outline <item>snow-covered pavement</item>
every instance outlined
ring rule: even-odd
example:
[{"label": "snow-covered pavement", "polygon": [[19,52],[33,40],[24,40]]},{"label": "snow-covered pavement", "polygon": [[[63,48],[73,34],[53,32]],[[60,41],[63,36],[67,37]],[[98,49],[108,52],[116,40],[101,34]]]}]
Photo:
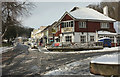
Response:
[{"label": "snow-covered pavement", "polygon": [[[92,60],[97,58],[100,56],[95,56],[93,57],[89,57],[86,59],[80,60],[75,62],[69,63],[71,64],[67,64],[63,66],[62,66],[55,70],[51,70],[51,71],[45,73],[44,75],[84,75],[85,76],[86,75],[96,77],[104,77],[99,75],[94,75],[90,73],[89,69],[89,65],[91,61]],[[104,57],[109,55],[106,55],[108,54],[104,55]],[[114,53],[115,56],[117,53]],[[112,55],[112,54],[111,53],[111,55]],[[82,69],[81,70],[81,68],[82,68]]]},{"label": "snow-covered pavement", "polygon": [[[98,58],[96,57],[101,57],[99,56],[95,56],[93,57],[89,57],[86,59],[80,60],[75,62],[69,63],[71,64],[67,64],[63,66],[62,66],[55,70],[51,70],[51,71],[45,73],[44,75],[87,75],[94,76],[94,75],[90,73],[89,69],[89,65],[91,61],[92,60]],[[98,52],[104,52],[109,51],[107,52],[111,51],[115,51],[120,50],[120,47],[113,47],[111,48],[105,48],[101,50],[90,50],[86,51],[72,52],[69,53],[85,53]],[[47,53],[60,53],[58,52],[44,52]],[[61,52],[63,53],[67,53],[69,52]],[[105,56],[104,54],[104,57],[108,55],[107,53]],[[114,54],[119,54],[117,52]],[[82,70],[81,68],[82,66]],[[98,75],[97,77],[99,77]]]},{"label": "snow-covered pavement", "polygon": [[[82,51],[75,51],[80,53],[71,53],[71,51],[67,52],[68,53],[64,52],[63,53],[61,52],[57,54],[57,52],[55,52],[55,55],[53,52],[49,52],[45,51],[47,49],[42,48],[43,52],[42,50],[41,52],[35,49],[29,49],[29,54],[26,55],[25,54],[21,54],[21,55],[25,55],[25,56],[25,58],[21,58],[22,61],[20,63],[19,59],[20,61],[19,57],[16,57],[16,62],[17,64],[10,66],[8,66],[8,65],[3,68],[4,75],[12,74],[13,75],[18,75],[23,74],[28,75],[32,75],[33,73],[34,72],[39,75],[57,75],[55,76],[64,75],[79,75],[77,76],[83,75],[83,77],[87,75],[87,77],[100,77],[92,74],[90,74],[89,66],[90,62],[90,61],[100,56],[109,54],[118,53],[118,51],[117,51],[119,47],[112,47],[114,48],[109,49],[111,48],[104,48],[103,51],[99,50]],[[13,62],[14,62],[12,59],[11,65],[12,63]],[[91,51],[95,53],[93,53],[89,52]],[[37,66],[39,67],[36,68],[36,66]],[[54,54],[51,54],[52,53]],[[67,54],[64,54],[65,53]],[[34,69],[35,68],[35,71]]]},{"label": "snow-covered pavement", "polygon": [[3,54],[1,53],[7,52],[7,50],[14,48],[12,47],[0,47],[0,54]]},{"label": "snow-covered pavement", "polygon": [[[98,57],[99,56],[95,56],[95,57],[90,58],[92,57],[90,57],[86,59],[77,61],[75,62],[69,63],[71,64],[67,64],[63,66],[62,66],[55,70],[51,70],[51,71],[45,73],[44,75],[77,75],[88,76],[93,77],[91,76],[96,77],[104,77],[99,75],[94,75],[90,73],[89,69],[89,65],[91,60]],[[82,68],[82,69],[81,70],[81,68]]]},{"label": "snow-covered pavement", "polygon": [[[91,61],[92,58],[89,58],[84,60],[73,62],[72,63],[62,66],[55,70],[53,70],[46,73],[46,74],[43,75],[90,75],[90,73],[89,73],[89,69],[88,69],[89,67],[84,67],[84,71],[83,72],[81,72],[83,69],[80,69],[79,67],[88,66],[90,61]],[[86,71],[85,71],[86,70]],[[84,73],[83,73],[84,72]]]},{"label": "snow-covered pavement", "polygon": [[111,51],[119,51],[120,49],[120,45],[119,47],[115,47],[107,48],[107,47],[102,49],[96,50],[86,50],[73,52],[43,52],[46,53],[58,53],[56,54],[61,53],[89,53],[98,52]]}]

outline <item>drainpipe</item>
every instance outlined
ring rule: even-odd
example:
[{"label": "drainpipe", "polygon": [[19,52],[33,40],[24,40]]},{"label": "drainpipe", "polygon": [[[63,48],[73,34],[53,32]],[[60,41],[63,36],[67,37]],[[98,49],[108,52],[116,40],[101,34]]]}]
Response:
[{"label": "drainpipe", "polygon": [[[87,43],[88,43],[88,20],[86,21],[87,33]],[[87,44],[87,45],[88,45],[88,44]]]},{"label": "drainpipe", "polygon": [[96,29],[96,42],[98,42],[98,31]]},{"label": "drainpipe", "polygon": [[116,36],[114,36],[114,44],[115,48],[116,46],[117,41]]},{"label": "drainpipe", "polygon": [[54,41],[54,32],[53,34],[53,43]]}]

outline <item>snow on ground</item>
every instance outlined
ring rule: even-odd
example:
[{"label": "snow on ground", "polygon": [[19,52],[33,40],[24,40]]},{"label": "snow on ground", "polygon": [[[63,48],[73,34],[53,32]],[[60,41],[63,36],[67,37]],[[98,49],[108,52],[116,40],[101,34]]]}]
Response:
[{"label": "snow on ground", "polygon": [[120,45],[119,47],[115,47],[107,48],[107,47],[102,49],[96,50],[86,50],[73,52],[43,52],[46,53],[58,53],[56,54],[61,53],[89,53],[93,52],[91,53],[95,52],[99,52],[110,51],[116,51],[120,50]]},{"label": "snow on ground", "polygon": [[[67,64],[58,68],[58,69],[50,71],[45,73],[44,75],[94,75],[89,72],[89,67],[86,66],[89,66],[89,62],[94,58],[90,58],[89,56],[89,58],[82,60],[70,63],[71,64]],[[84,69],[80,69],[81,66],[84,66],[82,68]]]},{"label": "snow on ground", "polygon": [[[73,62],[69,64],[64,65],[55,70],[51,70],[51,71],[45,73],[44,75],[92,75],[90,76],[94,75],[90,73],[89,69],[89,65],[92,59],[93,61],[91,62],[97,62],[99,57],[101,56],[96,56],[94,57],[90,57],[86,59],[81,60],[74,62]],[[117,56],[116,57],[117,53],[113,53],[115,54],[110,54],[110,57],[114,59],[109,60],[111,64],[112,63],[116,63],[116,61],[119,61],[117,60],[119,59],[115,60]],[[108,55],[103,55],[102,59],[101,57],[99,61],[103,62],[104,60],[104,63],[107,62],[107,59],[105,59],[106,57],[109,58]],[[79,68],[83,67],[82,68],[82,69]],[[99,77],[98,75],[97,77]]]},{"label": "snow on ground", "polygon": [[0,47],[0,54],[3,54],[1,53],[7,52],[7,50],[14,48],[12,47]]},{"label": "snow on ground", "polygon": [[31,47],[27,50],[31,51],[35,51],[39,49],[32,49]]},{"label": "snow on ground", "polygon": [[[69,64],[64,65],[55,70],[51,70],[51,71],[45,73],[44,75],[94,75],[89,72],[89,67],[85,67],[88,66],[90,65],[88,64],[92,61],[90,60],[93,60],[93,62],[97,62],[99,60],[97,58],[101,56],[97,56],[93,57],[89,57],[89,58],[74,62],[73,62]],[[99,50],[91,50],[85,51],[71,52],[70,53],[86,53],[97,52],[112,51],[120,50],[120,47],[114,47],[110,48],[106,48]],[[110,61],[110,63],[116,63],[118,61],[117,57],[118,59],[117,54],[117,53],[113,54],[112,56],[112,53],[109,57],[109,55],[104,55],[104,57],[100,58],[101,59],[99,61],[103,62],[107,62],[107,59],[110,58],[108,61]],[[44,52],[47,53],[60,53],[58,52]],[[62,53],[68,53],[70,52],[59,52]],[[81,65],[83,69],[80,69]]]},{"label": "snow on ground", "polygon": [[91,61],[91,63],[106,64],[120,64],[119,60],[120,61],[119,55],[120,57],[120,53],[118,54],[119,53],[114,53],[116,54],[105,55],[97,58]]}]

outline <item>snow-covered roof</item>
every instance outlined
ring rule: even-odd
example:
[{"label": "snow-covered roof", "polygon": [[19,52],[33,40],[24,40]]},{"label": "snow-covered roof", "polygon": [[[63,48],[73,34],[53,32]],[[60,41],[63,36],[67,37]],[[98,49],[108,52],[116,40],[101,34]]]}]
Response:
[{"label": "snow-covered roof", "polygon": [[79,8],[73,11],[69,12],[74,18],[78,19],[82,19],[95,20],[100,20],[111,21],[115,21],[115,20],[107,16],[106,16],[103,14],[93,9],[89,8],[87,8],[79,7]]},{"label": "snow-covered roof", "polygon": [[108,31],[98,31],[98,34],[106,34],[113,35],[117,35],[117,33],[113,33]]},{"label": "snow-covered roof", "polygon": [[36,34],[41,32],[41,30],[38,30],[36,33]]},{"label": "snow-covered roof", "polygon": [[99,39],[97,40],[107,39],[111,39],[108,37],[104,37]]},{"label": "snow-covered roof", "polygon": [[120,21],[116,21],[115,23],[114,21],[114,28],[117,33],[120,34]]},{"label": "snow-covered roof", "polygon": [[48,26],[40,26],[40,27],[36,33],[35,34],[39,33],[47,27]]}]

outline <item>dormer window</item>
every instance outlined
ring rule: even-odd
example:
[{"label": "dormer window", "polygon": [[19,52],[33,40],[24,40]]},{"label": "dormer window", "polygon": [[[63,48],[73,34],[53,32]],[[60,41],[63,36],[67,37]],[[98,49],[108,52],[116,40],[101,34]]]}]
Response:
[{"label": "dormer window", "polygon": [[86,28],[86,22],[79,22],[79,28]]},{"label": "dormer window", "polygon": [[109,23],[104,23],[106,22],[102,23],[101,24],[101,28],[110,28],[110,27]]}]

